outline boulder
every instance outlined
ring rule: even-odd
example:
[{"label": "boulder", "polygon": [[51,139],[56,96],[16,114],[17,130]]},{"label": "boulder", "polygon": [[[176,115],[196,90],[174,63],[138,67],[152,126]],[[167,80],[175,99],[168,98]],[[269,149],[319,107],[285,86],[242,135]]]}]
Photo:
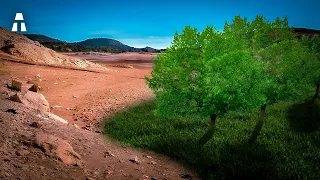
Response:
[{"label": "boulder", "polygon": [[28,91],[25,93],[18,93],[10,97],[9,99],[14,101],[17,102],[22,103],[26,106],[29,107],[39,110],[41,112],[50,112],[50,107],[48,102],[42,94],[34,92]]},{"label": "boulder", "polygon": [[22,90],[22,82],[12,79],[12,81],[11,88],[15,90],[20,91]]},{"label": "boulder", "polygon": [[68,165],[72,165],[81,166],[81,157],[78,153],[74,151],[72,147],[68,142],[64,140],[49,134],[43,133],[39,133],[35,135],[35,146],[39,148],[47,155],[53,158],[56,158]]},{"label": "boulder", "polygon": [[21,99],[19,98],[18,94],[15,94],[11,96],[10,95],[9,99],[15,102],[22,103]]},{"label": "boulder", "polygon": [[34,84],[27,90],[34,92],[39,92],[40,88],[41,87],[35,84]]}]

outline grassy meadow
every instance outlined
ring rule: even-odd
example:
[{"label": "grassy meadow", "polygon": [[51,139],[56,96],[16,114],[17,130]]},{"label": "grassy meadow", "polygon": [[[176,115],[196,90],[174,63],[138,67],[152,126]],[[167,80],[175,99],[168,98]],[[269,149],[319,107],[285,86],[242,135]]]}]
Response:
[{"label": "grassy meadow", "polygon": [[147,149],[166,155],[180,162],[186,166],[195,170],[204,179],[227,179],[240,178],[271,179],[320,179],[320,102],[312,103],[308,101],[300,104],[292,104],[285,102],[280,103],[267,107],[266,112],[266,122],[257,141],[253,144],[248,143],[249,138],[258,120],[259,115],[258,111],[250,113],[231,112],[217,119],[214,137],[203,148],[196,143],[206,131],[209,124],[209,119],[203,119],[196,117],[162,118],[154,115],[153,111],[156,107],[154,100],[146,103],[127,109],[106,120],[105,130],[108,135],[126,145]]}]

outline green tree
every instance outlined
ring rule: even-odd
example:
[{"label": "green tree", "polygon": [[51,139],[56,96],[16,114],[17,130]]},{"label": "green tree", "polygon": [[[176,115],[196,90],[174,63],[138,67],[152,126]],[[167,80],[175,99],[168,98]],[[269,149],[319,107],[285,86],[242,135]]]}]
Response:
[{"label": "green tree", "polygon": [[231,110],[250,111],[260,108],[260,118],[250,140],[254,142],[263,126],[266,106],[279,101],[300,101],[309,96],[316,77],[315,69],[316,68],[312,53],[303,45],[294,39],[294,35],[288,24],[287,18],[281,19],[277,18],[274,22],[270,22],[261,16],[257,16],[252,22],[248,22],[246,18],[236,16],[230,24],[225,22],[224,31],[220,32],[209,26],[200,33],[196,28],[186,27],[181,34],[176,33],[172,44],[165,53],[159,54],[152,72],[152,79],[146,78],[148,85],[154,92],[157,98],[157,108],[156,113],[163,116],[182,116],[194,114],[210,117],[211,121],[209,129],[199,141],[200,144],[205,144],[213,135],[216,118]]}]

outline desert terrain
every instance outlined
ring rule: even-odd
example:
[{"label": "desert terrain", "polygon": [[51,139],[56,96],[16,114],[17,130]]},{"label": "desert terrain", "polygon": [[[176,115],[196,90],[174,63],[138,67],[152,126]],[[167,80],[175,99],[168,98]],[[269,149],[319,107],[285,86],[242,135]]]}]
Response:
[{"label": "desert terrain", "polygon": [[94,62],[105,65],[118,66],[124,65],[131,66],[138,69],[145,68],[151,68],[153,65],[152,60],[158,55],[155,53],[139,53],[135,52],[115,53],[103,53],[87,52],[83,52],[81,53],[62,53],[65,55],[80,59],[84,59],[89,61]]},{"label": "desert terrain", "polygon": [[[132,148],[114,141],[107,136],[107,132],[103,132],[104,119],[135,104],[155,98],[152,92],[145,83],[144,77],[149,76],[152,69],[152,58],[156,54],[145,54],[133,53],[100,55],[92,54],[59,54],[38,44],[16,33],[10,32],[2,28],[0,32],[0,134],[0,179],[119,179],[180,179],[187,178],[198,179],[194,172],[169,158],[152,152]],[[40,90],[36,92],[25,90],[18,91],[13,88],[13,80],[21,83],[25,86],[36,85]],[[16,94],[22,101],[12,99]],[[31,99],[27,99],[27,95],[31,95]],[[39,103],[35,107],[32,103]],[[44,110],[36,107],[45,107]]]}]

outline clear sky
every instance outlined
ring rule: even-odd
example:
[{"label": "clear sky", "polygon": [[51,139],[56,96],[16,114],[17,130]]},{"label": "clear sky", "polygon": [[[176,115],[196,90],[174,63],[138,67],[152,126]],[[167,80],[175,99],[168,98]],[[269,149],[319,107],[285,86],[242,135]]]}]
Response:
[{"label": "clear sky", "polygon": [[145,0],[134,1],[134,0],[69,0],[8,0],[1,2],[0,13],[0,25],[11,30],[12,25],[14,18],[16,12],[22,12],[24,17],[28,32],[42,34],[65,41],[73,42],[95,37],[101,37],[112,38],[134,47],[142,47],[149,46],[157,48],[164,48],[169,46],[176,31],[181,31],[187,24],[200,30],[204,29],[206,25],[212,25],[219,29],[223,29],[224,22],[232,20],[234,16],[238,15],[252,19],[258,14],[263,15],[270,20],[280,17],[288,16],[290,26],[320,29],[320,0],[248,0],[244,1],[238,0],[197,0],[193,1],[189,0],[163,0],[159,1]]}]

